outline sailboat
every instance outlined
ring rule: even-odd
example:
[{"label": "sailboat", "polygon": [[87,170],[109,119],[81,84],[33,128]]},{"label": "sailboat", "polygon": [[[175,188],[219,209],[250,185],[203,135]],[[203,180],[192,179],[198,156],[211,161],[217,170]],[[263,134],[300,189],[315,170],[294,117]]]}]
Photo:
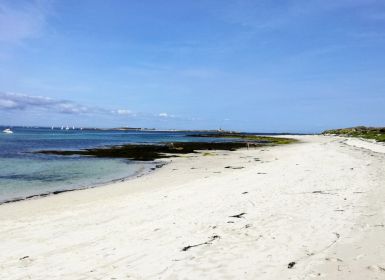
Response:
[{"label": "sailboat", "polygon": [[9,128],[5,129],[4,128],[3,133],[9,134],[12,134],[14,132]]}]

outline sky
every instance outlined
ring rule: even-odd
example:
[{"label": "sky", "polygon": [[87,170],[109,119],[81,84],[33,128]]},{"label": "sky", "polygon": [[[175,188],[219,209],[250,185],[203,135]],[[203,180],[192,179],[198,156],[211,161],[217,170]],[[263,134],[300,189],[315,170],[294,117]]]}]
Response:
[{"label": "sky", "polygon": [[224,129],[255,132],[319,132],[325,129],[360,125],[385,126],[385,1],[367,0],[171,0],[164,1],[154,0],[29,0],[0,0],[0,124],[21,125],[117,127],[122,126],[167,129]]}]

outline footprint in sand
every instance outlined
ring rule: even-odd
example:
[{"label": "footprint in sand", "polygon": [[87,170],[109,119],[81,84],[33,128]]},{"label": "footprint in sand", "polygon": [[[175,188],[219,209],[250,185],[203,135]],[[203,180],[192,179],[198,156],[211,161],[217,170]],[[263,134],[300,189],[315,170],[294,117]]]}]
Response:
[{"label": "footprint in sand", "polygon": [[378,272],[385,273],[385,264],[381,265],[371,265],[367,267],[367,269],[373,272]]},{"label": "footprint in sand", "polygon": [[23,266],[27,266],[30,265],[31,262],[32,264],[33,260],[32,258],[28,256],[23,256],[25,257],[21,257],[19,260],[20,262]]},{"label": "footprint in sand", "polygon": [[325,258],[326,261],[335,262],[343,262],[342,259],[336,258],[330,258],[329,257]]},{"label": "footprint in sand", "polygon": [[361,255],[357,255],[354,259],[355,260],[359,260],[363,258],[364,257],[366,256],[363,254],[359,254]]},{"label": "footprint in sand", "polygon": [[324,275],[318,272],[310,272],[312,273],[308,274],[309,277],[314,278],[323,277]]}]

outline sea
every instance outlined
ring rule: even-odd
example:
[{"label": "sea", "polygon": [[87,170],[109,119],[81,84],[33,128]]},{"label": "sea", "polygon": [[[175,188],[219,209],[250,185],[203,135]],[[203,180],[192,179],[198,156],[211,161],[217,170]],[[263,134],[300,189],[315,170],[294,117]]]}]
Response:
[{"label": "sea", "polygon": [[7,127],[0,127],[0,204],[32,197],[48,195],[64,191],[88,188],[106,184],[115,181],[140,176],[149,172],[154,166],[155,162],[142,162],[125,159],[99,158],[84,156],[63,156],[39,154],[34,152],[41,150],[79,150],[89,148],[102,147],[134,143],[136,144],[151,143],[195,141],[218,141],[218,139],[211,138],[189,137],[191,132],[132,131],[112,130],[78,129],[69,129],[36,127],[12,127],[13,134],[1,133]]}]

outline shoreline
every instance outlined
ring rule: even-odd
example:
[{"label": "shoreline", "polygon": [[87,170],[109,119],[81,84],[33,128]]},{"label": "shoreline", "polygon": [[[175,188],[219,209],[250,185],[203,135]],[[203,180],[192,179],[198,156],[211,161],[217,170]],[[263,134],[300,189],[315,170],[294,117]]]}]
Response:
[{"label": "shoreline", "polygon": [[[167,159],[176,157],[192,153],[199,153],[219,150],[230,151],[238,150],[247,147],[258,148],[265,147],[277,144],[288,144],[296,141],[285,138],[275,137],[258,136],[235,133],[229,133],[236,141],[239,137],[239,141],[209,142],[177,142],[171,143],[165,142],[159,143],[137,144],[127,144],[106,146],[77,150],[39,150],[31,152],[37,154],[44,154],[62,156],[71,156],[75,155],[86,156],[97,158],[122,158],[127,159],[133,162],[138,162],[142,164],[152,164],[153,166],[148,169],[141,172],[139,171],[132,175],[98,183],[80,186],[75,188],[66,188],[15,198],[1,200],[0,205],[18,202],[26,200],[42,198],[63,193],[95,188],[129,180],[144,176],[161,167],[166,164]],[[216,138],[223,138],[229,134],[217,134],[208,134],[186,135],[191,137]],[[250,142],[244,142],[251,136]],[[281,143],[282,139],[286,142]]]},{"label": "shoreline", "polygon": [[167,162],[163,161],[151,161],[152,167],[142,168],[147,170],[137,171],[135,174],[103,182],[86,185],[81,186],[77,188],[67,189],[60,189],[53,191],[43,193],[39,194],[31,195],[24,197],[17,197],[12,199],[0,201],[0,205],[7,204],[36,199],[40,199],[69,192],[80,191],[90,189],[107,186],[112,186],[117,183],[124,182],[145,176],[153,172],[157,169],[167,164]]},{"label": "shoreline", "polygon": [[[158,168],[162,167],[167,159],[193,153],[198,153],[218,150],[233,151],[247,147],[262,147],[280,144],[288,144],[296,141],[280,137],[275,137],[258,136],[235,133],[230,133],[233,139],[239,141],[208,142],[169,142],[138,144],[126,144],[96,147],[77,150],[39,150],[30,152],[36,154],[45,154],[59,156],[71,156],[76,155],[85,157],[88,156],[96,158],[127,159],[133,162],[139,162],[143,164],[149,163],[153,165],[149,170],[128,176],[93,184],[85,185],[73,188],[65,188],[47,192],[1,200],[0,205],[18,202],[26,200],[42,198],[63,193],[79,190],[90,189],[125,181],[143,176]],[[192,137],[214,138],[224,138],[227,134],[217,134],[208,134],[196,135]]]},{"label": "shoreline", "polygon": [[167,159],[168,164],[154,172],[136,179],[101,187],[0,206],[0,234],[4,256],[0,258],[0,267],[5,279],[33,278],[38,279],[118,278],[149,279],[305,279],[316,277],[327,279],[381,279],[385,256],[384,207],[385,195],[382,184],[385,178],[384,154],[371,151],[369,147],[353,147],[342,138],[328,136],[292,136],[302,141],[294,144],[233,151],[212,151],[212,155],[192,154]]}]

